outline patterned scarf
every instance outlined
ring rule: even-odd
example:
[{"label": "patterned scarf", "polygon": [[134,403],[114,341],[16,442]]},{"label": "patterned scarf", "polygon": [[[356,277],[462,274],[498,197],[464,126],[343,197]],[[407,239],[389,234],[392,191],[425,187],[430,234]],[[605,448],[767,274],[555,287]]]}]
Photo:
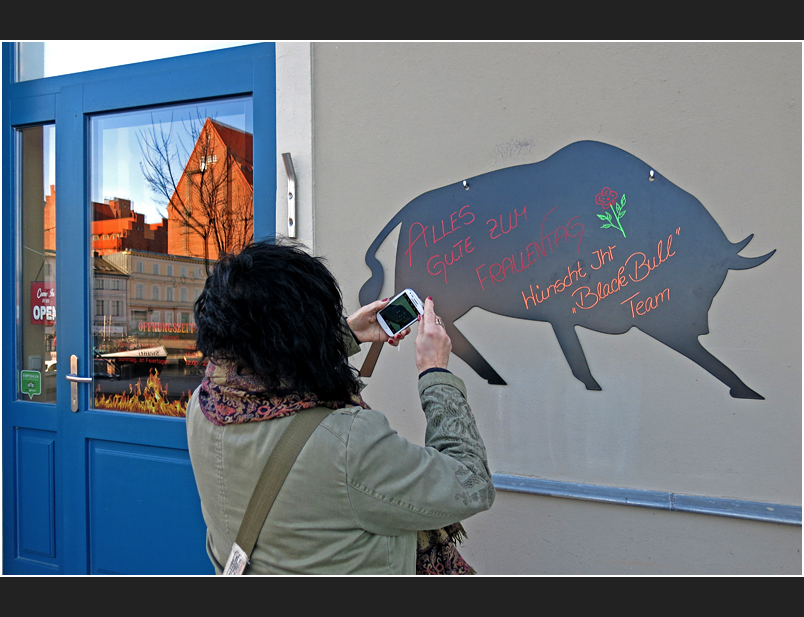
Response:
[{"label": "patterned scarf", "polygon": [[[300,395],[289,390],[270,397],[265,396],[263,384],[254,376],[238,374],[235,365],[225,362],[214,363],[209,361],[199,392],[199,401],[202,412],[209,421],[218,426],[268,420],[285,417],[316,406],[322,406],[334,409],[356,406],[370,409],[360,395],[356,395],[349,401],[321,401],[314,395]],[[416,575],[453,575],[476,574],[475,570],[458,554],[456,544],[461,542],[467,534],[459,521],[442,529],[418,531]]]}]

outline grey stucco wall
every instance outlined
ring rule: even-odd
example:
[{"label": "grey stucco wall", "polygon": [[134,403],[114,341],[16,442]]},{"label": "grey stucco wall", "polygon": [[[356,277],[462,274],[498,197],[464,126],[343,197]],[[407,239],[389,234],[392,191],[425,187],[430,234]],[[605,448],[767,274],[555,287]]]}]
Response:
[{"label": "grey stucco wall", "polygon": [[[593,484],[801,505],[801,45],[796,43],[319,43],[312,46],[312,171],[314,182],[315,252],[325,256],[339,278],[348,310],[358,308],[357,292],[370,274],[364,258],[367,248],[388,220],[411,199],[429,190],[495,169],[542,160],[569,143],[591,139],[615,145],[642,159],[702,202],[733,243],[755,233],[743,256],[778,251],[765,265],[746,271],[730,271],[709,312],[710,333],[700,338],[703,345],[767,400],[732,400],[726,387],[690,360],[634,329],[619,337],[577,329],[590,366],[603,390],[590,393],[573,377],[548,324],[511,319],[473,309],[456,324],[510,385],[490,386],[454,355],[449,367],[465,380],[494,472]],[[621,571],[629,544],[608,536],[625,515],[647,539],[656,523],[693,529],[675,542],[665,571],[740,572],[801,569],[800,528],[747,522],[766,553],[735,568],[727,553],[706,547],[706,537],[725,545],[738,543],[751,555],[742,526],[713,517],[642,511],[624,515],[621,507],[501,494],[497,506],[466,525],[481,532],[466,548],[496,573],[596,572]],[[402,435],[420,444],[424,425],[416,395],[411,339],[398,350],[385,349],[365,392],[369,404],[384,411]],[[543,542],[568,536],[591,508],[601,525],[599,537],[587,530],[583,549],[545,551]],[[396,230],[377,253],[387,272],[382,298],[392,294]],[[527,558],[482,557],[500,550],[500,538],[513,533]],[[654,572],[648,564],[628,571]]]}]

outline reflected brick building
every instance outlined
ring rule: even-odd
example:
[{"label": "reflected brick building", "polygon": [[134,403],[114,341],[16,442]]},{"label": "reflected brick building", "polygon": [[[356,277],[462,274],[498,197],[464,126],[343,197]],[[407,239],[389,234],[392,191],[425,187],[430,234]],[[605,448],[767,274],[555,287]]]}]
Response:
[{"label": "reflected brick building", "polygon": [[167,253],[216,260],[221,253],[236,250],[253,239],[253,135],[207,118],[168,206],[168,226]]},{"label": "reflected brick building", "polygon": [[119,198],[107,199],[102,203],[93,202],[92,243],[94,250],[99,256],[129,250],[136,250],[160,253],[167,253],[168,220],[163,218],[161,222],[153,224],[146,223],[144,214],[133,211],[130,200]]},{"label": "reflected brick building", "polygon": [[[164,217],[160,223],[152,224],[146,223],[144,214],[133,211],[130,199],[116,198],[105,199],[103,203],[93,202],[93,217],[91,225],[92,249],[95,255],[106,255],[127,250],[136,250],[161,253],[167,253],[168,221]],[[46,196],[44,212],[45,224],[45,249],[55,251],[55,219],[56,193],[54,185],[50,185],[50,193]]]},{"label": "reflected brick building", "polygon": [[[139,251],[216,260],[221,252],[236,250],[253,239],[253,135],[207,118],[203,126],[167,208],[168,217],[157,223],[146,223],[144,214],[134,211],[131,200],[116,197],[93,203],[92,248],[97,257],[127,251]],[[55,251],[55,188],[52,184],[45,205],[45,249]]]}]

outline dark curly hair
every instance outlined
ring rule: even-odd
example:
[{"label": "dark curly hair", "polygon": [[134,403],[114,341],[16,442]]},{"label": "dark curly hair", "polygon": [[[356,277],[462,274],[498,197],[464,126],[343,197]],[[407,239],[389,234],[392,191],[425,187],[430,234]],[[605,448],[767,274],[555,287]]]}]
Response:
[{"label": "dark curly hair", "polygon": [[196,323],[198,327],[197,349],[214,362],[223,360],[235,363],[239,372],[250,372],[261,380],[268,394],[280,394],[287,390],[302,394],[314,394],[324,401],[347,401],[361,389],[357,373],[348,363],[347,344],[340,335],[343,327],[343,304],[339,286],[321,258],[311,256],[298,245],[286,240],[264,240],[250,244],[237,254],[226,254],[218,260],[194,306]]}]

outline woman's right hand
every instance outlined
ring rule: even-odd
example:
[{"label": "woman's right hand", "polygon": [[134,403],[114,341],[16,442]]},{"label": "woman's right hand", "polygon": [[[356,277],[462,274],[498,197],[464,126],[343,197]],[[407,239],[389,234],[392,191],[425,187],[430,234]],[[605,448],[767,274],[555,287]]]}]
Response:
[{"label": "woman's right hand", "polygon": [[415,343],[415,361],[419,373],[431,368],[447,368],[452,347],[451,341],[441,320],[435,315],[433,299],[429,296],[425,301],[424,313],[419,319],[418,331]]}]

